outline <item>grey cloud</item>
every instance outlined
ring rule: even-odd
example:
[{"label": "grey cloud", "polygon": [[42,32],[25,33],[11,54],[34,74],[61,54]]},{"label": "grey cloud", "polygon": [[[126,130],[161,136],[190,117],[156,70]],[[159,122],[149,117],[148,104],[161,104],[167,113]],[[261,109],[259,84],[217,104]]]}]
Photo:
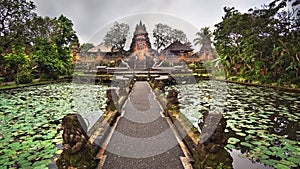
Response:
[{"label": "grey cloud", "polygon": [[[116,20],[134,14],[148,12],[165,13],[173,16],[178,17],[191,23],[199,29],[205,26],[209,26],[213,29],[213,25],[220,21],[223,14],[223,8],[225,5],[230,6],[237,6],[237,9],[241,8],[246,9],[255,6],[253,5],[259,6],[264,3],[269,2],[269,0],[260,0],[248,2],[249,1],[231,0],[226,1],[214,0],[206,1],[208,0],[48,0],[33,0],[37,7],[37,11],[39,15],[55,17],[63,14],[72,20],[75,26],[74,27],[79,37],[81,43],[87,42],[91,36],[95,33],[102,27],[109,23],[111,23]],[[101,38],[97,39],[92,43],[100,43]],[[152,31],[149,26],[147,26],[148,31]],[[133,31],[131,27],[131,32]]]}]

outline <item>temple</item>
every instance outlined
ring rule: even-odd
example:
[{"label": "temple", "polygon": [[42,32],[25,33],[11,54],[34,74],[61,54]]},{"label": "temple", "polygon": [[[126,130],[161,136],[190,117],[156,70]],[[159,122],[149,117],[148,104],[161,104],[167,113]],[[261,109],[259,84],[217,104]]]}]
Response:
[{"label": "temple", "polygon": [[207,61],[215,59],[214,54],[214,50],[212,47],[210,42],[203,44],[201,50],[195,54],[194,50],[189,43],[184,43],[180,41],[176,40],[160,51],[155,51],[157,50],[151,48],[150,38],[145,25],[141,20],[136,26],[133,35],[129,50],[124,53],[117,50],[112,50],[112,46],[106,45],[102,42],[97,46],[92,48],[87,51],[87,55],[95,59],[80,58],[78,50],[79,46],[75,44],[72,48],[72,53],[74,57],[74,61],[78,63],[80,62],[89,64],[108,65],[115,65],[113,63],[118,63],[117,64],[126,62],[128,64],[126,66],[131,69],[140,70],[150,69],[154,67],[161,66],[172,66],[176,63],[183,61],[188,64],[193,63],[203,63]]},{"label": "temple", "polygon": [[148,34],[146,30],[145,24],[141,23],[143,22],[141,20],[140,23],[136,25],[136,26],[133,38],[132,37],[132,42],[130,47],[130,51],[134,56],[138,56],[138,60],[143,60],[147,59],[144,57],[148,57],[150,56],[149,49],[151,49],[151,44],[149,39]]},{"label": "temple", "polygon": [[131,57],[131,59],[136,59],[134,68],[139,68],[143,69],[151,66],[153,59],[150,53],[151,48],[151,44],[149,39],[145,24],[141,23],[143,22],[141,20],[136,26],[132,40],[130,47]]}]

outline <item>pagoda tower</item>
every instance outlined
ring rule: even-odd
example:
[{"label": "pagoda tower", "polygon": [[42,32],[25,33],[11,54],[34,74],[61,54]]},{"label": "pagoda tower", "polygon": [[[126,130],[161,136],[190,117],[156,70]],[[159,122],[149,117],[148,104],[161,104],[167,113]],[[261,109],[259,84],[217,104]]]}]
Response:
[{"label": "pagoda tower", "polygon": [[146,30],[145,24],[141,23],[143,22],[141,20],[136,26],[133,38],[132,37],[132,42],[130,47],[130,51],[132,55],[133,56],[137,56],[137,58],[140,62],[141,61],[146,59],[146,57],[150,57],[149,50],[150,48],[151,50],[151,44],[149,39],[148,34]]}]

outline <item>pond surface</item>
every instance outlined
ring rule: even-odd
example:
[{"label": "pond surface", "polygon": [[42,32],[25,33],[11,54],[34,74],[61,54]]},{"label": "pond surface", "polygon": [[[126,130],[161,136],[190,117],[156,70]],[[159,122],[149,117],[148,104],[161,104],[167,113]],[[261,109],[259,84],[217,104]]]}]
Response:
[{"label": "pond surface", "polygon": [[[242,158],[249,159],[255,163],[245,163],[244,169],[249,168],[262,168],[262,166],[282,169],[299,168],[300,162],[300,94],[281,91],[270,88],[254,87],[222,82],[213,82],[213,86],[210,81],[201,81],[197,84],[181,85],[168,87],[177,89],[179,92],[180,110],[191,122],[198,129],[198,122],[201,122],[202,112],[206,110],[210,110],[211,106],[217,102],[223,102],[221,111],[227,122],[227,126],[224,134],[229,138],[226,148],[234,159],[235,167],[242,165],[237,165],[237,161],[243,162]],[[214,85],[221,86],[223,89],[221,93],[223,97],[217,101],[215,89]]]},{"label": "pond surface", "polygon": [[0,99],[1,97],[0,108],[0,168],[47,168],[53,156],[61,153],[62,133],[60,129],[61,120],[63,116],[69,113],[80,113],[87,121],[90,128],[93,125],[94,121],[88,119],[93,119],[97,120],[103,114],[106,104],[106,94],[107,86],[97,85],[61,83],[59,84],[53,84],[29,87],[4,91],[0,91]]},{"label": "pond surface", "polygon": [[[59,131],[62,117],[69,113],[80,113],[87,121],[89,128],[100,117],[104,111],[106,102],[105,94],[108,87],[99,85],[85,85],[65,83],[29,87],[20,89],[0,91],[0,166],[4,168],[46,168],[54,156],[61,153],[62,131]],[[300,94],[280,91],[273,89],[246,86],[234,84],[225,84],[221,82],[214,83],[226,88],[225,92],[227,94],[216,102],[223,102],[223,114],[227,121],[227,125],[225,133],[229,139],[226,148],[234,159],[233,165],[236,169],[243,165],[243,169],[252,168],[299,168],[300,162]],[[199,119],[201,119],[203,110],[210,110],[212,103],[215,103],[218,98],[215,97],[214,90],[209,81],[202,81],[197,84],[191,85],[184,85],[172,86],[180,91],[181,112],[185,114],[190,121],[198,128]]]}]

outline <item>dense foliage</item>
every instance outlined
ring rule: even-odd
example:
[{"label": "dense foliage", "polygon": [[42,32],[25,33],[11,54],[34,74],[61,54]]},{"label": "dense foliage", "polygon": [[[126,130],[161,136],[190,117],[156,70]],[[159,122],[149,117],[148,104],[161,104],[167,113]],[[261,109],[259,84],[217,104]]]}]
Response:
[{"label": "dense foliage", "polygon": [[30,83],[34,77],[38,78],[57,79],[59,75],[69,74],[72,67],[72,60],[70,46],[73,43],[78,43],[78,39],[74,30],[73,29],[73,22],[63,15],[57,18],[41,17],[36,15],[35,11],[35,6],[32,1],[20,0],[4,0],[1,4],[1,15],[0,20],[1,24],[0,31],[0,66],[1,70],[0,74],[4,79],[6,81],[16,81],[16,83]]},{"label": "dense foliage", "polygon": [[82,43],[84,44],[80,45],[80,55],[86,57],[88,54],[88,50],[92,49],[90,48],[96,47],[91,43]]},{"label": "dense foliage", "polygon": [[278,85],[288,85],[295,84],[299,86],[300,62],[300,34],[299,30],[300,26],[300,16],[298,1],[276,0],[267,5],[265,5],[260,9],[257,8],[251,9],[246,13],[242,13],[234,8],[224,7],[225,15],[223,21],[217,24],[214,33],[215,46],[224,65],[227,75],[233,77],[240,78],[246,81],[264,83],[274,83]]},{"label": "dense foliage", "polygon": [[112,50],[116,50],[120,51],[120,52],[124,50],[125,42],[126,44],[126,39],[129,33],[129,26],[128,24],[115,22],[114,24],[107,33],[103,39],[105,44],[108,45],[112,46]]},{"label": "dense foliage", "polygon": [[159,23],[160,24],[156,24],[154,29],[153,31],[154,45],[156,48],[156,50],[160,50],[162,48],[167,46],[176,41],[179,41],[183,43],[187,43],[187,39],[186,34],[182,31],[177,29],[173,29],[169,26],[165,24]]}]

